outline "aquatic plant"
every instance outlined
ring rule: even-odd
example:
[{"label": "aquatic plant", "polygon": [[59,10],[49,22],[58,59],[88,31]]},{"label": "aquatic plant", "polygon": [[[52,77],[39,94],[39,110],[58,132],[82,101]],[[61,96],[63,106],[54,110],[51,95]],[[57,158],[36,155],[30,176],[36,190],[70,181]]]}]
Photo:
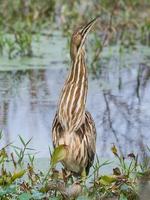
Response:
[{"label": "aquatic plant", "polygon": [[[21,147],[16,147],[11,143],[5,146],[0,149],[0,192],[0,197],[2,200],[7,199],[29,200],[30,199],[53,199],[57,200],[62,199],[107,199],[116,198],[122,200],[126,199],[130,199],[134,200],[139,199],[139,195],[140,195],[138,187],[142,187],[143,181],[147,182],[149,179],[150,173],[150,165],[148,164],[145,168],[141,167],[143,165],[138,160],[138,156],[131,153],[126,158],[121,154],[119,152],[116,146],[112,145],[112,152],[118,161],[117,163],[115,160],[116,166],[113,170],[113,174],[101,174],[100,172],[101,168],[111,164],[112,161],[105,161],[101,163],[97,156],[96,161],[93,166],[93,170],[89,176],[85,177],[83,172],[81,179],[72,182],[72,177],[64,170],[61,172],[55,169],[56,164],[64,158],[65,154],[65,147],[61,146],[56,148],[53,153],[50,152],[50,157],[49,168],[45,174],[41,169],[37,171],[35,164],[35,157],[34,150],[28,146],[30,146],[31,139],[26,141],[20,136]],[[8,154],[6,149],[10,146],[13,147],[13,151]],[[2,130],[0,133],[0,140],[2,137]],[[12,166],[8,169],[8,164]],[[147,177],[146,181],[144,177]],[[87,181],[90,184],[86,184]]]},{"label": "aquatic plant", "polygon": [[[0,31],[3,32],[0,36],[0,51],[1,53],[5,50],[6,46],[9,48],[8,53],[8,57],[11,58],[18,56],[33,56],[32,45],[33,39],[33,35],[41,32],[46,29],[47,30],[51,30],[52,33],[55,28],[61,30],[66,37],[76,26],[76,24],[84,23],[89,20],[89,15],[95,17],[96,15],[100,15],[100,20],[99,24],[96,29],[99,34],[95,33],[95,41],[97,41],[96,35],[99,35],[102,42],[107,34],[107,44],[109,41],[109,45],[118,44],[118,43],[124,48],[129,48],[133,49],[136,48],[136,44],[140,43],[146,45],[150,44],[149,36],[150,32],[149,11],[150,5],[148,0],[141,1],[137,0],[130,1],[120,0],[110,2],[109,0],[95,0],[91,3],[84,0],[81,5],[81,0],[77,1],[66,1],[60,0],[56,2],[56,1],[47,0],[43,1],[35,1],[27,0],[29,1],[20,0],[22,1],[17,0],[11,1],[12,0],[0,1]],[[5,41],[5,37],[8,33],[14,36],[16,45],[8,44],[6,43],[9,41]],[[95,67],[97,63],[95,63],[95,58],[100,58],[100,49],[98,53],[95,49],[95,55],[93,61],[93,67],[92,71],[95,71]],[[97,48],[101,49],[100,46]]]}]

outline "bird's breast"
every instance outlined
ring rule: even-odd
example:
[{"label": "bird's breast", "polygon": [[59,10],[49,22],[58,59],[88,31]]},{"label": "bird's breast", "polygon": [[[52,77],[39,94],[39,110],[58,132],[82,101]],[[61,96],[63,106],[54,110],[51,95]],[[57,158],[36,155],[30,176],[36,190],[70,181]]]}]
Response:
[{"label": "bird's breast", "polygon": [[87,155],[87,151],[85,151],[85,145],[84,140],[81,140],[81,138],[77,136],[74,132],[70,133],[65,133],[63,137],[59,139],[58,144],[58,145],[62,145],[63,144],[67,145],[69,150],[66,158],[62,162],[64,166],[67,170],[72,171],[77,173],[81,172],[84,168],[86,164],[87,160],[86,161]]}]

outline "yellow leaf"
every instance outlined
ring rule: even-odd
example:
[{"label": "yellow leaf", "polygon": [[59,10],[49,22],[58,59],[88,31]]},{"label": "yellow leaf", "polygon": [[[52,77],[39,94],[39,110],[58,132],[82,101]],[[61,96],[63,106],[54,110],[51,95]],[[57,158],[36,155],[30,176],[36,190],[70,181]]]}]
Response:
[{"label": "yellow leaf", "polygon": [[22,171],[14,172],[14,173],[11,178],[11,180],[12,182],[17,179],[22,177],[25,173],[27,171],[23,170],[20,170]]},{"label": "yellow leaf", "polygon": [[114,155],[119,155],[117,153],[117,149],[115,145],[113,145],[112,149],[111,147],[111,151],[112,151]]},{"label": "yellow leaf", "polygon": [[114,176],[110,176],[104,175],[105,176],[101,176],[100,179],[100,183],[104,185],[109,185],[117,180],[118,179]]},{"label": "yellow leaf", "polygon": [[7,158],[8,156],[5,149],[4,148],[0,150],[0,157]]},{"label": "yellow leaf", "polygon": [[68,150],[68,146],[66,145],[60,145],[54,149],[54,151],[52,155],[51,162],[51,166],[53,167],[59,162],[66,158]]}]

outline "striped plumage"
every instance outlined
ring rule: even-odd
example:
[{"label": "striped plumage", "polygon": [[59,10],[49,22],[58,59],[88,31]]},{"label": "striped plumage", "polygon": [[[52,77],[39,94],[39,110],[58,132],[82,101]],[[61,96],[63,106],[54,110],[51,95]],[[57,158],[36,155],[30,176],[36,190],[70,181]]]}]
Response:
[{"label": "striped plumage", "polygon": [[85,106],[86,102],[88,86],[87,73],[85,62],[85,56],[84,45],[87,34],[95,23],[97,18],[96,18],[90,22],[85,26],[80,28],[73,33],[71,41],[70,52],[71,57],[72,61],[72,67],[68,77],[62,90],[57,111],[53,123],[52,130],[52,134],[54,147],[64,144],[69,147],[69,151],[67,157],[63,160],[63,164],[66,169],[80,175],[85,168],[87,175],[93,162],[95,153],[96,133],[95,125],[90,113],[85,110]]}]

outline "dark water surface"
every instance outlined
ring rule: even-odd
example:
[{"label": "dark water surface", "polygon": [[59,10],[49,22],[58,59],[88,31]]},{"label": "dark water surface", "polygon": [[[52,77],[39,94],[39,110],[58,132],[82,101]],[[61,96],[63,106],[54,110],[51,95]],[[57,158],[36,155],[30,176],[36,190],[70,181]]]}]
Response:
[{"label": "dark water surface", "polygon": [[[113,156],[110,150],[113,143],[117,145],[125,154],[133,152],[140,152],[144,145],[150,145],[150,50],[148,47],[138,46],[137,49],[120,55],[117,47],[106,48],[102,54],[100,64],[101,68],[97,74],[97,78],[95,80],[91,74],[89,77],[89,87],[87,104],[87,108],[92,114],[96,124],[97,132],[97,151],[98,155],[108,158]],[[52,146],[51,137],[51,127],[53,118],[55,113],[59,95],[61,89],[68,71],[68,64],[64,61],[69,59],[68,50],[65,49],[66,40],[62,41],[57,34],[57,39],[53,40],[51,46],[48,40],[42,39],[38,44],[44,44],[39,46],[35,43],[35,51],[38,58],[24,59],[26,58],[10,61],[3,57],[0,63],[0,127],[3,131],[3,139],[0,146],[12,142],[16,145],[20,144],[18,137],[19,134],[26,140],[33,138],[31,142],[30,146],[38,151],[37,157],[49,157],[48,146]]]}]

